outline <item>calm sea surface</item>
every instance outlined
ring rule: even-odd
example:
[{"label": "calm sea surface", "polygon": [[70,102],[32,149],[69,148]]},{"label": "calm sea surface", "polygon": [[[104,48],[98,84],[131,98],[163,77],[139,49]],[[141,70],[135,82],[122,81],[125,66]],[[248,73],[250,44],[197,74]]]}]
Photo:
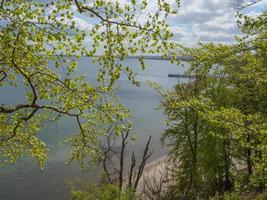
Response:
[{"label": "calm sea surface", "polygon": [[[50,124],[40,132],[40,136],[47,144],[50,150],[48,159],[44,170],[40,170],[37,165],[35,160],[27,158],[19,160],[16,165],[0,168],[0,200],[66,200],[70,199],[70,182],[80,177],[89,179],[94,181],[99,170],[91,168],[82,173],[75,163],[68,166],[64,163],[69,157],[67,146],[62,144],[64,140],[76,132],[77,128],[75,121],[68,119],[64,119],[54,124]],[[154,152],[152,159],[159,157],[166,154],[166,148],[163,148],[159,141],[161,135],[165,128],[165,115],[160,111],[154,109],[160,103],[160,99],[156,92],[145,83],[148,80],[154,81],[160,84],[163,88],[170,89],[179,81],[175,78],[168,78],[168,73],[183,73],[186,67],[179,65],[172,65],[169,61],[153,60],[146,60],[147,68],[145,71],[141,71],[137,59],[128,59],[125,64],[132,67],[138,74],[137,78],[141,83],[141,87],[134,86],[128,81],[127,77],[122,76],[118,82],[119,87],[117,91],[119,98],[130,110],[132,114],[133,128],[133,132],[137,137],[137,141],[131,148],[138,150],[142,148],[148,137],[152,134],[152,143],[151,147]],[[22,88],[15,89],[9,88],[4,89],[0,87],[0,104],[5,103],[15,103],[23,100],[24,92]],[[78,73],[86,74],[90,82],[96,82],[95,77],[98,66],[92,63],[91,58],[81,58],[79,61]]]}]

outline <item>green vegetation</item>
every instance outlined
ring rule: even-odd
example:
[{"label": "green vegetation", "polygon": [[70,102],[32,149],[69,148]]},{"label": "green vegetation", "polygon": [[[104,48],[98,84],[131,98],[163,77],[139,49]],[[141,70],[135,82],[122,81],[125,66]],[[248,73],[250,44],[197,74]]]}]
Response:
[{"label": "green vegetation", "polygon": [[[38,138],[38,133],[49,121],[54,122],[64,117],[71,117],[77,123],[78,133],[67,141],[72,148],[70,160],[76,159],[83,167],[88,162],[102,161],[108,181],[99,185],[84,184],[78,185],[72,191],[72,198],[78,200],[94,199],[105,200],[111,199],[124,200],[139,199],[135,191],[146,162],[150,155],[149,151],[150,137],[147,143],[140,166],[137,167],[133,152],[130,174],[134,172],[134,167],[139,169],[136,178],[129,178],[129,187],[123,188],[124,156],[124,148],[128,141],[128,136],[131,129],[130,113],[118,100],[113,92],[121,73],[126,73],[132,84],[139,85],[130,66],[124,66],[123,61],[130,55],[137,55],[142,69],[145,69],[143,58],[145,54],[161,54],[165,57],[171,57],[175,62],[177,46],[169,41],[172,36],[165,19],[171,14],[176,14],[179,4],[179,0],[173,5],[164,0],[157,0],[155,12],[147,15],[148,1],[144,0],[140,2],[133,0],[125,4],[114,1],[97,0],[90,4],[83,1],[52,1],[48,3],[33,2],[24,0],[2,0],[0,6],[0,88],[18,87],[25,91],[25,99],[20,99],[17,104],[0,104],[0,166],[16,163],[18,158],[26,155],[36,158],[40,166],[44,167],[47,154],[46,144]],[[169,139],[171,150],[169,154],[170,170],[174,179],[167,189],[159,191],[158,199],[181,199],[186,200],[203,199],[237,199],[266,199],[267,171],[267,13],[254,17],[238,14],[238,25],[243,35],[237,38],[235,44],[201,44],[196,48],[182,48],[179,56],[192,57],[189,75],[194,75],[194,79],[187,83],[179,84],[171,91],[165,91],[156,84],[152,84],[163,97],[162,108],[168,117],[168,127],[162,139]],[[91,84],[84,75],[76,75],[77,61],[81,56],[90,56],[100,67],[97,77],[98,81],[96,85]],[[75,10],[93,21],[92,26],[85,30],[78,29],[75,19]],[[116,145],[109,145],[110,138],[115,141],[120,138],[122,142],[119,151]],[[119,169],[108,169],[114,159],[120,164]],[[109,136],[109,126],[115,131]],[[136,19],[143,14],[142,23]],[[100,142],[105,139],[107,147]],[[65,74],[58,73],[64,68]],[[90,44],[86,41],[90,36]]]},{"label": "green vegetation", "polygon": [[164,91],[159,86],[154,85],[163,97],[162,107],[168,117],[168,128],[162,137],[170,139],[170,161],[174,166],[172,170],[176,183],[168,188],[167,194],[172,197],[166,199],[208,199],[215,196],[219,199],[251,199],[248,194],[256,191],[260,193],[266,189],[267,180],[267,106],[267,14],[264,13],[254,18],[239,14],[238,19],[238,24],[244,35],[237,39],[236,44],[227,45],[223,44],[202,44],[197,48],[184,48],[182,54],[192,56],[191,67],[188,73],[197,77],[188,83],[178,84],[173,91]]},{"label": "green vegetation", "polygon": [[[179,4],[177,0],[174,6],[163,0],[157,1],[155,13],[142,16],[142,23],[137,20],[140,15],[144,14],[148,6],[148,2],[143,0],[138,3],[134,1],[124,4],[112,1],[98,0],[89,4],[84,1],[77,1],[61,0],[42,3],[38,1],[16,0],[2,0],[0,6],[0,50],[0,88],[17,87],[25,92],[25,99],[19,99],[18,104],[0,104],[0,166],[15,163],[18,157],[28,155],[37,159],[41,167],[43,167],[47,156],[45,143],[38,138],[39,130],[46,125],[48,121],[54,122],[63,117],[70,117],[77,123],[78,133],[67,141],[72,146],[71,159],[76,159],[81,163],[90,156],[94,160],[99,154],[97,137],[105,135],[110,124],[116,124],[116,130],[118,134],[124,125],[123,124],[129,116],[127,109],[119,103],[113,93],[114,86],[121,73],[125,73],[133,84],[139,85],[130,66],[124,66],[123,61],[129,55],[140,55],[139,60],[143,70],[145,67],[142,55],[150,53],[160,53],[164,55],[169,55],[169,51],[174,45],[167,40],[172,36],[164,19],[171,14],[175,14]],[[76,75],[77,59],[81,56],[92,56],[100,54],[101,56],[93,57],[95,63],[100,65],[97,85],[90,84],[84,75]],[[75,10],[92,21],[92,25],[85,30],[79,29],[75,18]],[[65,73],[58,73],[64,69]]]},{"label": "green vegetation", "polygon": [[113,184],[105,184],[98,187],[97,187],[93,184],[88,184],[82,183],[78,189],[72,191],[72,199],[75,200],[123,200],[133,200],[135,199],[135,195],[134,192],[129,189],[125,191],[121,191],[121,189],[115,185]]}]

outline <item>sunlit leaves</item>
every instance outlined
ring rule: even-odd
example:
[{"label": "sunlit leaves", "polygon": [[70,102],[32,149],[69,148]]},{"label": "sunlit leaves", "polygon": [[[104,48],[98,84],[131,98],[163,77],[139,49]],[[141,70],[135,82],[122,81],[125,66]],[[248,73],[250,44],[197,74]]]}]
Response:
[{"label": "sunlit leaves", "polygon": [[[234,190],[241,196],[257,188],[266,188],[267,178],[267,168],[266,164],[267,146],[267,86],[266,82],[267,78],[266,55],[267,49],[266,32],[266,13],[253,17],[239,14],[238,25],[244,34],[237,38],[236,44],[228,44],[200,43],[197,48],[183,48],[181,54],[192,58],[190,62],[191,66],[187,73],[194,76],[193,80],[179,84],[172,91],[165,91],[156,84],[152,84],[164,98],[161,105],[168,118],[167,122],[168,128],[163,135],[170,140],[171,151],[170,156],[175,166],[173,170],[175,172],[176,182],[175,195],[181,193],[188,192],[186,197],[193,195],[192,199],[201,197],[214,196],[217,191]],[[192,184],[196,186],[188,189],[187,186]],[[224,183],[218,188],[218,182]],[[240,174],[245,178],[240,178]]]},{"label": "sunlit leaves", "polygon": [[[81,163],[89,156],[96,157],[98,153],[97,146],[97,138],[105,133],[107,126],[111,123],[123,124],[124,122],[128,123],[129,114],[122,104],[114,97],[113,92],[121,73],[125,73],[133,84],[139,85],[131,66],[125,66],[124,62],[127,57],[133,55],[138,55],[141,67],[145,70],[145,64],[143,60],[143,55],[155,53],[167,56],[175,52],[175,45],[168,41],[172,36],[164,19],[176,11],[179,6],[179,1],[170,3],[162,0],[155,2],[153,11],[146,0],[126,2],[98,0],[89,3],[85,1],[52,1],[44,3],[37,1],[13,0],[3,1],[0,11],[0,50],[0,73],[5,76],[0,82],[0,86],[19,86],[24,89],[26,98],[17,105],[0,105],[0,163],[15,163],[17,158],[27,154],[37,159],[43,168],[46,156],[46,148],[44,143],[38,139],[38,132],[45,126],[48,121],[54,122],[64,116],[68,116],[76,122],[78,131],[77,135],[67,141],[73,147],[71,159],[78,159]],[[90,56],[100,66],[97,76],[98,83],[94,85],[90,83],[84,75],[77,75],[77,60],[82,56]],[[77,18],[77,11],[88,20],[88,27],[80,30]]]}]

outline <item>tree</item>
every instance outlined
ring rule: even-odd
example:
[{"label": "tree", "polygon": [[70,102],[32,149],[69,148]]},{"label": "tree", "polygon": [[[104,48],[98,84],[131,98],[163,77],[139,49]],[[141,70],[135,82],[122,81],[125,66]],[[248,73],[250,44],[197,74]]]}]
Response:
[{"label": "tree", "polygon": [[[109,127],[107,135],[103,138],[99,138],[99,148],[101,152],[99,157],[97,161],[98,166],[102,167],[103,172],[102,178],[97,185],[93,183],[86,181],[75,183],[72,191],[72,195],[73,199],[96,199],[98,195],[99,198],[108,199],[105,195],[105,192],[112,193],[117,194],[108,198],[114,199],[115,198],[137,199],[141,198],[139,191],[142,186],[140,183],[141,178],[142,178],[146,163],[153,153],[150,149],[151,135],[145,145],[144,149],[141,153],[140,157],[136,155],[135,151],[128,152],[128,146],[134,138],[130,134],[130,124],[122,126],[115,125]],[[130,161],[127,162],[127,154],[131,153],[129,157]],[[117,130],[121,128],[124,130]],[[104,194],[98,194],[103,192]]]},{"label": "tree", "polygon": [[[93,157],[98,155],[99,151],[96,137],[105,134],[110,123],[122,121],[129,116],[127,109],[117,101],[112,93],[116,81],[122,73],[126,73],[130,81],[138,86],[138,81],[134,80],[135,74],[130,66],[124,66],[123,61],[130,55],[140,55],[139,60],[144,70],[143,54],[160,53],[166,56],[170,54],[174,44],[167,41],[172,35],[165,20],[170,14],[175,14],[179,4],[178,0],[169,2],[164,0],[157,1],[154,5],[155,10],[149,12],[149,5],[147,0],[126,2],[98,0],[88,3],[76,0],[52,1],[48,3],[44,3],[37,1],[15,0],[1,0],[0,5],[0,84],[1,88],[19,86],[25,90],[25,99],[16,105],[0,104],[0,159],[1,165],[15,163],[17,158],[25,154],[35,157],[43,168],[46,157],[46,146],[38,137],[39,130],[49,121],[55,121],[64,116],[70,117],[77,122],[79,133],[68,141],[72,147],[72,159],[76,159],[82,162],[89,154]],[[93,56],[93,60],[99,64],[98,82],[96,86],[87,81],[85,76],[74,74],[77,67],[77,59],[81,56]],[[91,27],[85,30],[80,30],[77,25],[76,12],[88,18],[92,22]],[[61,68],[67,72],[63,75],[58,72]],[[90,39],[90,45],[86,45],[84,41]]]},{"label": "tree", "polygon": [[[237,38],[236,44],[200,44],[198,48],[184,48],[181,54],[187,56],[192,56],[191,67],[188,73],[195,78],[187,83],[177,85],[173,91],[164,91],[159,86],[154,86],[164,98],[162,105],[164,110],[168,117],[168,128],[164,134],[171,142],[172,151],[170,152],[171,162],[176,166],[173,170],[177,182],[169,188],[176,198],[193,199],[208,199],[218,193],[220,198],[227,197],[229,192],[236,191],[230,199],[236,197],[243,199],[247,193],[255,190],[262,191],[266,189],[266,157],[267,153],[266,148],[267,121],[266,114],[267,106],[266,102],[267,96],[267,68],[266,64],[267,40],[267,23],[266,12],[254,18],[238,13],[238,26],[244,35]],[[197,131],[193,130],[195,126]]]},{"label": "tree", "polygon": [[[106,184],[113,184],[118,185],[119,189],[122,190],[125,188],[130,188],[134,191],[136,190],[145,167],[146,163],[153,153],[150,149],[150,144],[152,136],[150,136],[145,146],[140,159],[136,158],[136,152],[134,151],[131,152],[130,162],[126,161],[128,150],[127,148],[131,140],[136,140],[130,134],[130,126],[124,126],[122,131],[117,129],[121,127],[116,126],[110,126],[107,134],[99,143],[101,151],[102,156],[98,159],[98,163],[103,166],[104,174],[102,182]],[[129,168],[126,164],[130,164]],[[128,174],[127,179],[125,178]]]}]

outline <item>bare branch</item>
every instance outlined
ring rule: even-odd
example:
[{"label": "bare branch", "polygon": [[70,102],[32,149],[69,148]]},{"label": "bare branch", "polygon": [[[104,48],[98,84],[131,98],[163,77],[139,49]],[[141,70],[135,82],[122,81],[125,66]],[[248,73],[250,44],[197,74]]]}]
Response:
[{"label": "bare branch", "polygon": [[[117,138],[114,134],[114,126],[112,132],[110,126],[108,129],[108,133],[106,137],[106,141],[99,145],[103,153],[103,157],[101,157],[99,161],[101,162],[105,172],[106,177],[110,183],[117,183],[121,191],[124,187],[131,187],[135,190],[142,175],[147,161],[153,153],[149,151],[150,142],[152,137],[150,136],[147,142],[141,159],[140,164],[137,171],[135,171],[136,163],[135,151],[132,151],[131,157],[131,161],[129,169],[127,167],[128,175],[126,178],[124,177],[126,168],[125,166],[125,162],[126,148],[129,141],[130,130],[126,130],[122,131],[120,135],[120,139],[121,139],[119,144],[117,144]],[[114,141],[113,145],[110,141]]]},{"label": "bare branch", "polygon": [[131,161],[131,165],[129,175],[128,187],[132,187],[132,182],[133,184],[132,180],[133,178],[133,174],[136,163],[135,153],[133,152],[132,151]]},{"label": "bare branch", "polygon": [[255,0],[251,2],[251,1],[242,0],[238,0],[237,3],[238,4],[239,4],[238,8],[237,6],[236,9],[241,10],[254,5],[260,2],[261,1],[263,0]]},{"label": "bare branch", "polygon": [[152,152],[149,153],[149,147],[151,140],[152,136],[150,136],[148,140],[144,151],[143,154],[142,160],[138,170],[136,180],[135,178],[135,183],[133,187],[136,189],[138,185],[138,183],[143,173],[144,168],[147,161],[151,156],[152,154]]},{"label": "bare branch", "polygon": [[124,164],[125,148],[128,142],[127,139],[129,135],[129,131],[130,132],[128,129],[125,135],[122,133],[121,132],[121,137],[122,141],[121,142],[120,157],[120,161],[119,176],[119,186],[121,190],[122,188],[123,180]]}]

